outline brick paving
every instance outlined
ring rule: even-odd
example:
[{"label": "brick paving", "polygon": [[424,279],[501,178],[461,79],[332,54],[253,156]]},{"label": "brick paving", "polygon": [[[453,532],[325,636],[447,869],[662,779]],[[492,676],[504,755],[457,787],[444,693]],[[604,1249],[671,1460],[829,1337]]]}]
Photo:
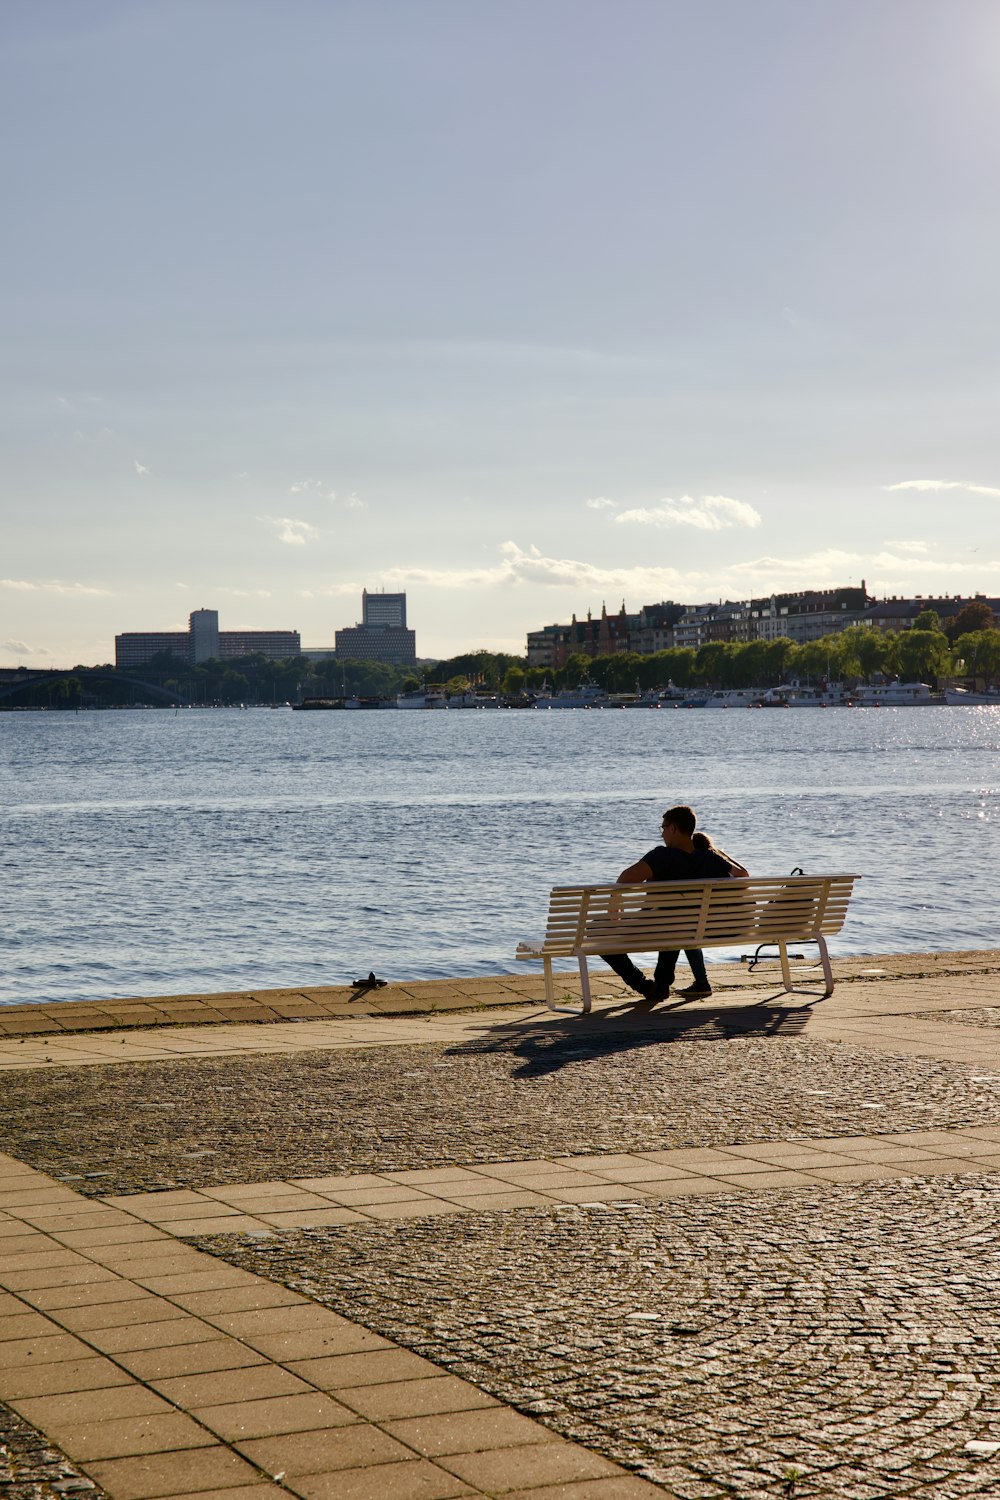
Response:
[{"label": "brick paving", "polygon": [[351,996],[327,994],[325,1010],[281,1010],[317,996],[193,997],[186,1003],[115,1002],[96,1021],[79,1007],[20,1007],[0,1041],[3,1141],[12,1154],[0,1162],[0,1385],[9,1455],[40,1445],[70,1484],[89,1482],[113,1500],[299,1495],[305,1500],[433,1500],[459,1494],[544,1500],[636,1500],[645,1495],[839,1500],[1000,1494],[1000,1422],[995,1349],[1000,1043],[974,1013],[990,1013],[999,993],[996,953],[853,961],[824,1005],[768,1004],[768,979],[733,972],[707,1005],[648,1015],[611,1001],[589,1022],[540,1012],[531,979],[457,982],[387,997],[361,1015]]}]

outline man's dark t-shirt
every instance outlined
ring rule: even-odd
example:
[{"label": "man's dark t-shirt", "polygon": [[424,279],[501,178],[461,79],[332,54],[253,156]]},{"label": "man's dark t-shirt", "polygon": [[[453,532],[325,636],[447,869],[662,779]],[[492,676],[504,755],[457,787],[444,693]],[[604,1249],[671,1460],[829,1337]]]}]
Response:
[{"label": "man's dark t-shirt", "polygon": [[697,849],[692,853],[662,845],[648,851],[641,860],[651,868],[653,881],[686,880],[690,881],[726,878],[730,876],[730,865],[714,851]]}]

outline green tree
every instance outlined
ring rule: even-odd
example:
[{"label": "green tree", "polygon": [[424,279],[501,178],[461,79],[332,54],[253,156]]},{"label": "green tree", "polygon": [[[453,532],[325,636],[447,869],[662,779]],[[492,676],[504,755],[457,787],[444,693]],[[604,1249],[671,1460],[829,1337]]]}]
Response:
[{"label": "green tree", "polygon": [[886,667],[904,680],[911,681],[950,675],[952,666],[952,653],[946,636],[939,630],[914,628],[890,635],[887,651]]},{"label": "green tree", "polygon": [[873,674],[882,670],[885,663],[886,646],[884,634],[863,624],[856,624],[848,627],[834,638],[834,654],[837,666],[837,673],[840,678],[863,678],[869,682]]},{"label": "green tree", "polygon": [[957,658],[964,661],[964,673],[975,680],[980,678],[991,684],[1000,678],[1000,630],[990,628],[968,632],[957,639],[954,647]]},{"label": "green tree", "polygon": [[985,600],[973,599],[959,611],[945,628],[950,640],[954,643],[962,636],[994,628],[995,622],[992,610]]}]

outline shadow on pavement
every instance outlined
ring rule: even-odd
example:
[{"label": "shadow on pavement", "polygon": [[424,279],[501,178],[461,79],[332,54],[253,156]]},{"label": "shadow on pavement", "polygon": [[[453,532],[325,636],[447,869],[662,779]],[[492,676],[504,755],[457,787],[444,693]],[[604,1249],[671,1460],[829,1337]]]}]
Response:
[{"label": "shadow on pavement", "polygon": [[607,1010],[580,1017],[570,1016],[528,1021],[499,1028],[489,1036],[462,1042],[447,1049],[449,1055],[502,1053],[523,1059],[510,1076],[522,1078],[539,1077],[567,1066],[679,1040],[706,1042],[725,1041],[743,1037],[794,1037],[804,1032],[812,1012],[809,1007],[767,1010],[759,1004],[749,1007],[700,1008],[697,1012],[663,1011],[646,1004],[630,1005],[622,1012]]}]

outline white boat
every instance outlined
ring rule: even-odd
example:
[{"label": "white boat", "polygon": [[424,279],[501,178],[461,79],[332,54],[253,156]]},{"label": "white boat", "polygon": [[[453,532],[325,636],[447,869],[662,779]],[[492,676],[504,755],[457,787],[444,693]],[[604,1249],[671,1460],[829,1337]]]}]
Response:
[{"label": "white boat", "polygon": [[933,691],[928,684],[916,682],[905,683],[893,682],[884,684],[860,686],[852,695],[854,705],[860,707],[940,706],[946,702],[944,693]]},{"label": "white boat", "polygon": [[435,689],[424,691],[417,691],[396,695],[396,707],[400,709],[443,709],[447,707],[447,701],[443,691]]},{"label": "white boat", "polygon": [[760,689],[746,689],[715,690],[708,695],[703,706],[710,708],[736,708],[759,707],[762,695]]},{"label": "white boat", "polygon": [[839,683],[829,684],[824,687],[816,687],[798,684],[793,682],[776,686],[765,693],[761,701],[763,707],[790,707],[794,708],[815,707],[848,706],[853,700],[851,694]]},{"label": "white boat", "polygon": [[987,706],[1000,707],[1000,693],[980,693],[960,687],[954,687],[944,690],[944,699],[947,704],[953,706]]},{"label": "white boat", "polygon": [[563,689],[546,700],[539,698],[536,706],[540,708],[563,709],[580,709],[603,708],[608,704],[609,700],[605,690],[597,684],[583,680],[576,689]]},{"label": "white boat", "polygon": [[454,694],[447,698],[446,706],[449,710],[458,709],[492,709],[501,707],[501,702],[497,694],[478,692],[469,690],[463,693]]}]

